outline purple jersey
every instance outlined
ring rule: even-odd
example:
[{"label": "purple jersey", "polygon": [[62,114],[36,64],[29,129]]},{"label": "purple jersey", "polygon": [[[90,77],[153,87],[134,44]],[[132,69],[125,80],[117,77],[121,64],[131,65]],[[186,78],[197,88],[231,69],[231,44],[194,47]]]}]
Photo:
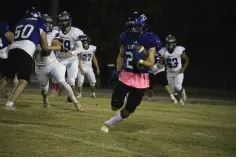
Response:
[{"label": "purple jersey", "polygon": [[157,43],[159,38],[158,37],[156,34],[149,32],[145,32],[144,34],[137,37],[129,37],[125,32],[120,35],[120,39],[121,43],[124,47],[125,55],[126,55],[124,61],[123,69],[127,72],[138,73],[148,73],[149,69],[145,68],[139,71],[133,63],[133,51],[135,50],[134,48],[138,45],[142,46],[147,50],[154,47],[157,47],[158,44]]},{"label": "purple jersey", "polygon": [[1,50],[9,45],[9,41],[8,40],[5,36],[5,32],[6,34],[9,30],[9,25],[8,24],[4,22],[0,22],[0,50]]}]

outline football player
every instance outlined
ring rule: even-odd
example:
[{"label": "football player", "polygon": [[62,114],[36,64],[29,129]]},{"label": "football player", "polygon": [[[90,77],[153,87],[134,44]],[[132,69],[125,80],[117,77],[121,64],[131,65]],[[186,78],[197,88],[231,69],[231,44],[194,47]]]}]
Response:
[{"label": "football player", "polygon": [[[176,39],[174,36],[170,35],[169,34],[166,38],[165,43],[165,47],[164,47],[158,52],[160,53],[162,58],[161,57],[160,64],[162,64],[164,60],[165,65],[166,63],[167,71],[167,77],[170,88],[172,89],[176,97],[183,106],[186,99],[186,95],[185,90],[182,85],[183,84],[184,74],[189,62],[189,59],[187,55],[186,56],[185,48],[181,46],[177,46]],[[185,62],[183,66],[182,64],[182,58]]]},{"label": "football player", "polygon": [[153,89],[154,85],[158,83],[163,86],[169,95],[172,102],[177,103],[177,101],[172,92],[168,84],[167,78],[165,70],[165,66],[163,65],[159,65],[160,60],[160,56],[159,52],[162,47],[162,45],[160,41],[158,41],[158,46],[156,47],[155,60],[155,64],[152,70],[149,71],[150,75],[149,73],[150,82],[150,86],[148,90],[148,101],[152,101],[153,91]]},{"label": "football player", "polygon": [[[124,108],[119,111],[116,115],[104,123],[104,124],[100,130],[104,132],[108,132],[109,128],[113,126],[117,123],[129,117],[136,109],[140,104],[143,98],[145,90],[149,87],[149,75],[148,71],[153,68],[155,59],[155,51],[157,44],[158,36],[151,32],[147,32],[147,28],[146,21],[147,19],[145,15],[137,12],[134,12],[128,19],[125,24],[126,30],[120,35],[120,39],[121,43],[120,50],[117,60],[117,70],[119,74],[119,81],[116,87],[113,92],[111,102],[112,110],[116,111],[123,107],[125,97],[128,92],[128,98]],[[146,56],[148,58],[142,58]]]},{"label": "football player", "polygon": [[49,89],[49,77],[53,77],[67,92],[69,97],[70,97],[74,104],[77,110],[77,111],[81,111],[84,109],[82,107],[76,99],[72,90],[72,89],[69,84],[66,83],[65,78],[65,73],[66,69],[65,65],[62,64],[58,62],[53,51],[60,51],[62,48],[60,42],[58,41],[59,37],[59,33],[58,30],[53,30],[53,23],[52,19],[49,15],[45,14],[41,17],[45,23],[47,27],[47,39],[49,47],[52,51],[49,56],[42,56],[41,50],[38,50],[36,54],[35,55],[35,71],[39,81],[40,85],[41,94],[43,98],[43,103],[45,107],[50,107],[47,94]]},{"label": "football player", "polygon": [[[78,71],[78,59],[77,55],[80,51],[82,48],[82,44],[79,38],[80,36],[84,35],[83,31],[77,28],[72,26],[72,18],[70,14],[68,12],[64,11],[65,12],[60,13],[58,19],[58,24],[60,28],[59,33],[60,31],[60,35],[59,40],[62,44],[63,48],[63,51],[57,52],[56,53],[58,61],[62,64],[66,66],[67,72],[67,81],[74,91],[75,93],[75,81],[77,77]],[[68,102],[72,102],[71,101],[69,97],[67,98]]]},{"label": "football player", "polygon": [[28,84],[32,72],[33,60],[33,56],[35,52],[37,44],[41,44],[42,50],[42,55],[47,55],[51,52],[48,48],[46,33],[46,27],[41,19],[40,13],[34,8],[26,12],[25,19],[17,23],[14,35],[14,41],[9,48],[7,64],[6,65],[7,68],[5,77],[0,83],[0,92],[6,87],[10,80],[13,80],[16,73],[19,81],[13,90],[12,94],[5,107],[6,109],[15,110],[14,104],[15,102]]},{"label": "football player", "polygon": [[79,63],[78,82],[78,97],[81,97],[82,95],[82,89],[84,81],[85,75],[90,83],[91,93],[90,97],[95,98],[96,98],[95,89],[96,79],[92,66],[92,60],[97,70],[97,75],[101,74],[100,73],[100,71],[98,63],[95,54],[96,48],[97,47],[89,44],[90,40],[88,36],[86,35],[85,35],[80,38],[83,46],[83,50],[79,56]]},{"label": "football player", "polygon": [[[5,78],[6,64],[8,55],[7,54],[8,46],[13,42],[14,38],[13,33],[9,30],[9,26],[8,24],[4,22],[0,22],[0,78],[1,80],[4,76]],[[7,97],[7,93],[6,90],[2,90],[4,91],[0,92],[0,97]]]}]

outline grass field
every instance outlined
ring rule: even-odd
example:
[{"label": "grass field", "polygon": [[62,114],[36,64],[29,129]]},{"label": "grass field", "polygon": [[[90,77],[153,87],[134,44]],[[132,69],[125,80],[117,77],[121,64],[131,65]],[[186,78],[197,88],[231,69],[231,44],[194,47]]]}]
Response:
[{"label": "grass field", "polygon": [[100,98],[94,99],[86,98],[82,98],[81,102],[85,109],[85,112],[76,112],[73,106],[65,103],[65,97],[50,97],[51,104],[51,108],[43,108],[39,93],[37,92],[25,92],[17,102],[18,111],[8,111],[2,108],[6,101],[5,99],[0,99],[0,156],[46,156],[125,156],[236,156],[236,109],[235,104],[229,103],[212,105],[210,104],[188,104],[184,106],[171,104],[166,102],[143,102],[132,116],[111,129],[109,133],[101,133],[100,129],[103,123],[115,114],[110,108],[110,100],[106,98]]}]

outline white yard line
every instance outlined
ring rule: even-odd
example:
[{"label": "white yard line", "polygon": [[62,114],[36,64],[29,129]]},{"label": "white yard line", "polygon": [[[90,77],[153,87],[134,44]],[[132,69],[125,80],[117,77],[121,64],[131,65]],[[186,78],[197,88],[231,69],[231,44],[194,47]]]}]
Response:
[{"label": "white yard line", "polygon": [[198,133],[193,133],[194,135],[207,137],[210,138],[216,138],[216,136],[213,136],[202,133],[196,132]]},{"label": "white yard line", "polygon": [[[72,140],[84,143],[85,144],[95,146],[101,148],[110,150],[119,151],[126,153],[129,153],[133,155],[147,156],[148,157],[153,156],[151,155],[139,152],[132,151],[117,147],[109,146],[108,146],[104,144],[98,143],[87,141],[83,139],[79,138],[65,136],[58,134],[45,132],[43,131],[24,129],[28,126],[31,127],[35,125],[21,124],[16,124],[16,125],[0,123],[0,125],[10,127],[12,127],[26,131],[36,133],[55,137],[68,140]],[[36,124],[35,126],[37,126]],[[106,133],[105,135],[107,135]],[[100,131],[99,132],[100,134]]]}]

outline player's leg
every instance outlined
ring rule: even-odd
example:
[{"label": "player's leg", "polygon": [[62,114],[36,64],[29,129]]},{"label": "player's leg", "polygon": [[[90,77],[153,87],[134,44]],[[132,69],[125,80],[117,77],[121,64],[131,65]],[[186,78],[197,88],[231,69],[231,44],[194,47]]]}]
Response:
[{"label": "player's leg", "polygon": [[175,98],[171,89],[169,86],[166,73],[167,72],[163,71],[161,72],[156,75],[160,85],[164,87],[170,98],[172,102],[176,104],[177,102],[176,98]]},{"label": "player's leg", "polygon": [[139,106],[142,100],[144,95],[145,89],[140,89],[132,88],[133,87],[129,88],[129,93],[127,102],[125,106],[121,111],[116,113],[116,115],[109,120],[105,122],[105,124],[102,128],[101,130],[104,132],[108,132],[108,129],[116,124],[121,121],[127,118],[135,111],[137,106]]},{"label": "player's leg", "polygon": [[176,75],[175,80],[175,84],[174,88],[177,93],[179,100],[182,105],[184,105],[183,96],[183,91],[184,89],[182,85],[184,77],[184,74],[182,73],[180,73]]},{"label": "player's leg", "polygon": [[[0,57],[0,81],[5,78],[6,73],[7,69],[6,71],[7,68],[6,63],[7,63],[7,59],[1,59]],[[7,93],[7,89],[4,89],[4,90],[0,92],[0,98],[7,98],[8,97]]]},{"label": "player's leg", "polygon": [[78,112],[79,111],[83,111],[83,108],[77,100],[72,89],[69,84],[68,85],[66,81],[65,80],[65,75],[66,67],[63,65],[59,63],[54,63],[54,67],[52,68],[50,73],[53,78],[54,76],[54,78],[61,86],[63,88],[66,90],[68,96],[71,100],[75,106]]},{"label": "player's leg", "polygon": [[[67,68],[67,81],[68,83],[71,87],[74,93],[76,92],[75,89],[75,81],[77,77],[78,71],[78,60],[73,60],[75,61],[70,61],[68,62],[72,62],[68,64],[66,68]],[[69,102],[73,102],[69,100],[71,98],[67,97],[67,101]]]},{"label": "player's leg", "polygon": [[85,75],[81,73],[80,69],[78,72],[77,80],[78,78],[78,84],[77,93],[78,91],[77,97],[80,98],[82,97],[83,86]]},{"label": "player's leg", "polygon": [[95,98],[96,98],[95,90],[96,78],[92,68],[88,68],[86,72],[86,74],[87,78],[90,83],[91,94],[90,97]]},{"label": "player's leg", "polygon": [[43,99],[43,103],[44,107],[50,107],[50,106],[48,98],[49,85],[49,81],[48,74],[51,68],[48,66],[50,65],[46,66],[39,66],[35,65],[35,72],[40,85],[40,91]]},{"label": "player's leg", "polygon": [[27,54],[24,50],[18,49],[11,49],[9,53],[9,59],[13,59],[9,61],[11,62],[9,63],[8,61],[8,67],[13,67],[14,64],[15,70],[16,72],[6,75],[7,78],[14,79],[16,73],[17,73],[17,77],[19,81],[18,83],[13,90],[13,91],[6,105],[6,106],[10,108],[13,107],[14,103],[18,98],[24,90],[28,84],[28,83],[30,80],[30,76],[32,72],[33,61],[30,55]]},{"label": "player's leg", "polygon": [[151,73],[149,74],[150,86],[147,91],[148,91],[148,101],[151,102],[152,100],[153,93],[153,89],[155,82],[154,78],[155,76],[155,75]]}]

